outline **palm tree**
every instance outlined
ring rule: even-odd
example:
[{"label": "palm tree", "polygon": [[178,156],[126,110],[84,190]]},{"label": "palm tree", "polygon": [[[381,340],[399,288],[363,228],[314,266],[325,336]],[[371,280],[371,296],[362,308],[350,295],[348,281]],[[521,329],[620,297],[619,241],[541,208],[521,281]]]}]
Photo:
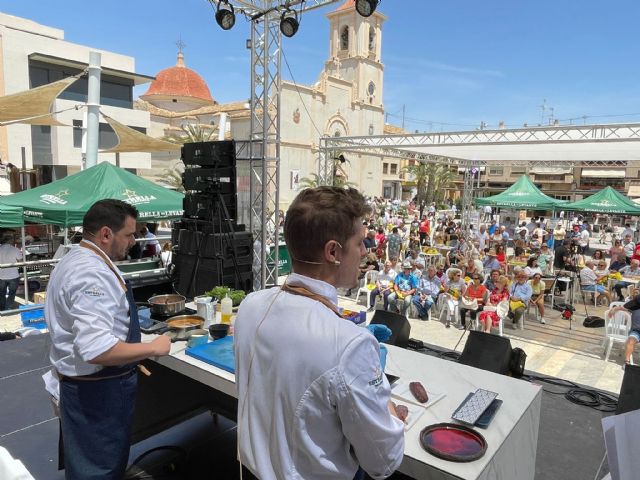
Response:
[{"label": "palm tree", "polygon": [[164,169],[162,174],[158,176],[159,180],[177,191],[181,192],[185,191],[182,179],[182,174],[185,170],[181,161],[176,162],[169,168]]},{"label": "palm tree", "polygon": [[408,174],[412,176],[417,188],[417,203],[419,207],[420,215],[422,217],[425,207],[433,202],[440,205],[444,200],[447,189],[451,187],[453,181],[455,176],[448,166],[421,162],[417,160],[417,163],[408,166],[404,169]]},{"label": "palm tree", "polygon": [[[357,184],[348,181],[348,176],[342,165],[350,162],[343,155],[339,155],[332,159],[333,169],[333,177],[332,186],[344,188],[349,187],[357,187]],[[312,173],[311,178],[307,177],[300,178],[300,182],[304,188],[314,188],[321,185],[320,177],[317,173]]]},{"label": "palm tree", "polygon": [[205,142],[215,140],[214,135],[216,132],[214,128],[209,129],[201,125],[197,125],[187,124],[189,125],[179,127],[183,133],[179,134],[175,133],[163,136],[163,139],[171,142],[181,144],[195,142]]}]

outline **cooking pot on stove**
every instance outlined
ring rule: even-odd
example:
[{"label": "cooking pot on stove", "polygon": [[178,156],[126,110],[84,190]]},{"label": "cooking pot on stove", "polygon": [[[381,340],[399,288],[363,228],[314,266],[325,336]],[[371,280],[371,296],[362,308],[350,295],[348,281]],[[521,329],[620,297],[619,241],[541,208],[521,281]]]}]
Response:
[{"label": "cooking pot on stove", "polygon": [[176,294],[166,294],[164,295],[158,295],[151,297],[148,301],[152,315],[168,316],[172,316],[182,312],[185,308],[185,303],[186,299],[184,296]]}]

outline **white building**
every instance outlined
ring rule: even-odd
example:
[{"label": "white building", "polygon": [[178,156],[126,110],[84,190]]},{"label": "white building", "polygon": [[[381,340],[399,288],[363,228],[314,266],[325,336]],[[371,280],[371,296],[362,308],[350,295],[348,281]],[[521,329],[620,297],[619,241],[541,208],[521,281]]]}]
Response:
[{"label": "white building", "polygon": [[[135,74],[135,60],[131,57],[68,42],[64,40],[64,31],[56,28],[45,26],[29,20],[0,13],[0,95],[7,95],[23,91],[80,73],[87,67],[90,50],[101,53],[102,70],[101,85],[101,111],[120,122],[145,132],[150,128],[150,117],[148,112],[133,109],[133,86],[150,82],[154,77]],[[79,171],[82,164],[82,135],[86,108],[56,114],[57,121],[67,126],[34,126],[23,124],[16,124],[0,127],[0,155],[4,163],[11,163],[21,168],[32,169],[40,183],[45,183]],[[87,77],[78,79],[54,101],[53,110],[58,111],[85,104],[87,99]],[[151,161],[150,153],[128,153],[119,155],[118,164],[124,168],[132,169],[149,168]],[[99,149],[113,147],[117,140],[111,128],[101,119]],[[116,153],[100,154],[98,160],[116,163]]]}]

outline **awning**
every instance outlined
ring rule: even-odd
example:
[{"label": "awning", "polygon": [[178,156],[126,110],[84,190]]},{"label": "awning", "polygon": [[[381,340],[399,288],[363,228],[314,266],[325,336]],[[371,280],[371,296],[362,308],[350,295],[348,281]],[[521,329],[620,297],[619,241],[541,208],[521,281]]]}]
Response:
[{"label": "awning", "polygon": [[631,185],[628,192],[627,196],[633,198],[635,198],[640,197],[640,185]]},{"label": "awning", "polygon": [[118,139],[118,144],[110,149],[102,150],[100,152],[151,152],[174,151],[180,151],[181,145],[154,138],[131,128],[105,115],[101,112],[103,116],[113,129]]},{"label": "awning", "polygon": [[51,106],[58,95],[77,79],[77,77],[68,77],[64,79],[32,89],[0,97],[0,124],[17,123],[25,123],[33,125],[49,125],[56,126],[65,124],[57,122],[51,115]]},{"label": "awning", "polygon": [[593,178],[591,177],[606,178],[625,178],[626,174],[626,170],[620,170],[598,169],[590,169],[584,168],[581,173],[581,177],[588,177]]},{"label": "awning", "polygon": [[[34,61],[39,61],[71,68],[83,71],[89,67],[87,63],[77,61],[36,52],[29,55],[29,60]],[[140,85],[148,83],[155,80],[155,77],[116,69],[101,65],[101,73],[104,75],[108,75],[120,78],[125,78],[133,81],[134,85]]]},{"label": "awning", "polygon": [[570,167],[534,167],[530,169],[530,173],[534,174],[543,175],[552,175],[571,174],[573,169]]}]

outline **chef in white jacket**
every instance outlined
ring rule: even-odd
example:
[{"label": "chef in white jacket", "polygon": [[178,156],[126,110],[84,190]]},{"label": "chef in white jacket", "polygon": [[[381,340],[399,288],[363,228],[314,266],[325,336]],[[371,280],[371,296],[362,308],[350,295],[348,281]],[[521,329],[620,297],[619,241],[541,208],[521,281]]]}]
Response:
[{"label": "chef in white jacket", "polygon": [[238,436],[240,461],[261,480],[281,479],[345,479],[362,478],[365,470],[374,479],[387,478],[401,464],[404,450],[404,429],[390,401],[390,387],[381,369],[379,344],[370,332],[338,316],[336,288],[351,288],[356,286],[360,261],[365,255],[362,219],[368,211],[364,198],[354,189],[320,187],[301,191],[287,212],[284,231],[294,270],[282,287],[252,293],[242,302],[235,324],[236,383],[238,390]]}]

